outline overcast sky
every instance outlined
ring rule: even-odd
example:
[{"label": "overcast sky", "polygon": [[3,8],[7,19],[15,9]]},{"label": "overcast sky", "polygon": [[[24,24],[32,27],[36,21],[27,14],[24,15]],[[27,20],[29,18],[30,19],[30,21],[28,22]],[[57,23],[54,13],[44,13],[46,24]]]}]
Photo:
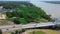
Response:
[{"label": "overcast sky", "polygon": [[1,1],[60,1],[60,0],[0,0]]}]

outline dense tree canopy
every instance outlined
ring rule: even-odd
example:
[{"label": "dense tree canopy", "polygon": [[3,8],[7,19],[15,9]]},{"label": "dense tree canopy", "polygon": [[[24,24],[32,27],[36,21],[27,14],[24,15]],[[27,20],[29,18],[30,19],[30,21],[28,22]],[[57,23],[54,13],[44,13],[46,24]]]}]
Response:
[{"label": "dense tree canopy", "polygon": [[[50,16],[45,13],[44,10],[40,9],[42,8],[37,7],[31,3],[23,2],[19,3],[13,3],[11,4],[9,3],[5,5],[3,3],[4,8],[7,9],[14,9],[18,8],[19,9],[11,12],[6,12],[7,17],[11,19],[12,18],[14,19],[16,20],[16,22],[18,20],[19,23],[23,21],[26,22],[30,22],[36,20],[37,22],[37,20],[42,18],[47,20],[50,21],[51,20]],[[17,20],[16,19],[17,18],[19,18]],[[12,17],[15,17],[17,17],[15,18]],[[22,19],[21,20],[21,18],[22,18]],[[13,20],[13,21],[14,21],[14,20]]]}]

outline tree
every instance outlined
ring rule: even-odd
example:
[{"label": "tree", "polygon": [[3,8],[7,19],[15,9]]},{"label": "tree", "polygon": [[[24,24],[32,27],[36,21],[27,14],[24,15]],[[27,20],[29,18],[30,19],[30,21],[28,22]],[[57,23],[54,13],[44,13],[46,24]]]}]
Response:
[{"label": "tree", "polygon": [[20,34],[23,32],[20,30],[19,33]]},{"label": "tree", "polygon": [[13,20],[15,24],[20,24],[19,18],[14,18],[14,20]]},{"label": "tree", "polygon": [[18,30],[17,31],[16,29],[15,34],[18,34]]},{"label": "tree", "polygon": [[2,34],[2,30],[0,28],[0,34]]},{"label": "tree", "polygon": [[25,32],[25,29],[22,29],[22,32]]},{"label": "tree", "polygon": [[13,32],[11,32],[11,34],[16,34]]}]

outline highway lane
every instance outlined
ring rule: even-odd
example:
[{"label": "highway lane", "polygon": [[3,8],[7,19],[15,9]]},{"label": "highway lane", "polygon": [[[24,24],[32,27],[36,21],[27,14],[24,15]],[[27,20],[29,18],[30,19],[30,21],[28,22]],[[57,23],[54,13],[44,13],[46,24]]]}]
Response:
[{"label": "highway lane", "polygon": [[39,23],[31,24],[19,25],[10,25],[4,26],[0,26],[0,29],[2,29],[2,31],[6,32],[7,31],[16,30],[24,28],[32,28],[39,27],[50,26],[56,25],[56,23],[49,22],[47,23]]}]

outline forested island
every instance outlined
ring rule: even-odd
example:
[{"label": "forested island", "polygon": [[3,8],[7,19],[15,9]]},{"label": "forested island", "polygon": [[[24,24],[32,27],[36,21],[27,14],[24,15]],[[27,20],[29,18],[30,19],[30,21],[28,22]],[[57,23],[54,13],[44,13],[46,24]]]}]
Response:
[{"label": "forested island", "polygon": [[32,22],[46,22],[51,21],[51,15],[47,15],[45,11],[42,9],[36,6],[29,2],[4,2],[6,3],[2,2],[4,3],[0,3],[1,7],[2,5],[4,9],[9,9],[14,11],[10,12],[11,11],[5,12],[6,15],[8,20],[9,20],[17,24],[26,24]]}]

